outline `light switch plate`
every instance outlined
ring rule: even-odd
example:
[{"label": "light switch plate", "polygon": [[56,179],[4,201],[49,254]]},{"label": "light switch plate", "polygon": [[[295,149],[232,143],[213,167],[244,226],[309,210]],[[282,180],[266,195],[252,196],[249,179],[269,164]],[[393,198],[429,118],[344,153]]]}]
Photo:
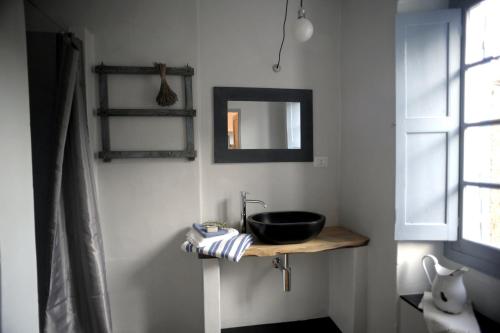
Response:
[{"label": "light switch plate", "polygon": [[326,168],[328,165],[328,157],[326,156],[316,156],[314,157],[314,161],[313,163],[314,167],[322,168]]}]

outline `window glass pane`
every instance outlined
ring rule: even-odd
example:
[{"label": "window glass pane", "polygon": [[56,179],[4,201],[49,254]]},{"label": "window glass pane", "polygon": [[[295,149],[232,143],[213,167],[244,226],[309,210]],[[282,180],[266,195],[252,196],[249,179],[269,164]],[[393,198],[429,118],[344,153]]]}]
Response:
[{"label": "window glass pane", "polygon": [[462,237],[468,240],[490,246],[500,249],[500,190],[470,186],[466,186],[464,191],[463,206],[463,222]]},{"label": "window glass pane", "polygon": [[467,70],[465,74],[465,93],[464,104],[465,122],[469,123],[487,120],[500,119],[500,59],[489,63],[472,67]]},{"label": "window glass pane", "polygon": [[487,57],[500,55],[500,41],[498,37],[500,34],[500,0],[484,0],[469,10],[467,15],[466,30],[466,63],[471,63],[479,61]]},{"label": "window glass pane", "polygon": [[464,178],[466,181],[477,182],[500,183],[500,124],[493,126],[486,126],[470,127],[465,130],[464,143]]}]

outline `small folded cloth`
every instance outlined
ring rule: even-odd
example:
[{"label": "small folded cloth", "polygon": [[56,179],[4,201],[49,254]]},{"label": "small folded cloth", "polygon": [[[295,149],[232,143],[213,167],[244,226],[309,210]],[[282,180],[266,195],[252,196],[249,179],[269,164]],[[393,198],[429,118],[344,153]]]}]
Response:
[{"label": "small folded cloth", "polygon": [[230,239],[237,236],[240,233],[236,229],[230,228],[226,229],[222,229],[223,233],[217,232],[219,234],[210,235],[213,233],[207,233],[207,237],[204,237],[197,229],[191,228],[186,235],[186,239],[192,244],[196,247],[206,247],[210,246],[216,242]]},{"label": "small folded cloth", "polygon": [[195,252],[199,254],[202,254],[219,258],[224,258],[234,262],[239,262],[245,251],[253,242],[253,237],[249,234],[240,234],[228,239],[219,240],[215,242],[209,246],[201,247],[197,247],[190,242],[191,241],[186,241],[181,245],[181,249],[186,252]]},{"label": "small folded cloth", "polygon": [[206,227],[201,224],[195,223],[192,226],[194,230],[196,230],[202,237],[207,238],[223,235],[227,233],[228,231],[227,229],[223,228],[213,232],[208,232]]},{"label": "small folded cloth", "polygon": [[434,305],[431,293],[429,292],[425,292],[421,302],[419,308],[423,309],[423,314],[429,333],[480,333],[480,329],[474,314],[472,306],[470,302],[466,304],[464,310],[459,314],[449,314],[440,310]]}]

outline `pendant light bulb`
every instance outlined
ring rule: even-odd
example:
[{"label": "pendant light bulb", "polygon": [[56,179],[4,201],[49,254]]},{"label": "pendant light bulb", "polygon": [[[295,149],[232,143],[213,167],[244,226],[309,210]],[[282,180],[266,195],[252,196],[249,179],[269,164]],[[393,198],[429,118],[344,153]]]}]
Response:
[{"label": "pendant light bulb", "polygon": [[296,40],[300,42],[304,42],[308,40],[312,37],[314,30],[313,23],[312,25],[311,21],[306,18],[305,14],[305,10],[301,7],[298,12],[298,18],[294,26],[294,33]]}]

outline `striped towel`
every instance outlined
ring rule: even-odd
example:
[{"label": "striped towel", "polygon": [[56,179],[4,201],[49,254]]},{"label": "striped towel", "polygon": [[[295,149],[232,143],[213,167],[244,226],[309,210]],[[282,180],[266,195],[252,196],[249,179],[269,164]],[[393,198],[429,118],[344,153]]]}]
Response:
[{"label": "striped towel", "polygon": [[237,236],[229,239],[223,240],[218,241],[209,246],[203,247],[196,247],[188,241],[186,241],[181,245],[181,249],[186,252],[194,252],[214,257],[227,259],[234,262],[239,262],[245,251],[253,242],[253,237],[249,234],[240,234]]}]

